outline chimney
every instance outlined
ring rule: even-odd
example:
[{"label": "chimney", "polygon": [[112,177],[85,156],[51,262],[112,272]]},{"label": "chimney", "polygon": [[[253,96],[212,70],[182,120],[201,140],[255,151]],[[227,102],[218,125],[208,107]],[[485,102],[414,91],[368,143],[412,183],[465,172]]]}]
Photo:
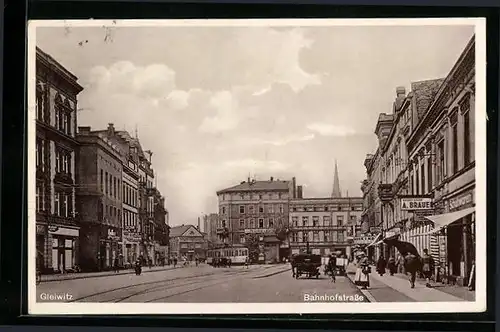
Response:
[{"label": "chimney", "polygon": [[248,177],[247,181],[248,179],[248,183],[252,182],[250,181],[250,177]]},{"label": "chimney", "polygon": [[292,179],[292,198],[297,198],[296,182],[296,178],[294,176]]},{"label": "chimney", "polygon": [[108,135],[110,136],[114,136],[115,134],[115,129],[113,123],[108,123]]},{"label": "chimney", "polygon": [[91,130],[91,127],[89,126],[82,126],[78,127],[78,134],[81,135],[89,135]]},{"label": "chimney", "polygon": [[406,90],[405,87],[401,86],[396,88],[396,92],[397,98],[405,98],[406,94]]},{"label": "chimney", "polygon": [[303,197],[303,186],[298,186],[297,189],[297,197],[298,199],[302,199]]},{"label": "chimney", "polygon": [[198,217],[198,226],[197,227],[198,231],[201,231],[200,226],[200,217]]},{"label": "chimney", "polygon": [[274,179],[271,175],[270,180],[272,183]]}]

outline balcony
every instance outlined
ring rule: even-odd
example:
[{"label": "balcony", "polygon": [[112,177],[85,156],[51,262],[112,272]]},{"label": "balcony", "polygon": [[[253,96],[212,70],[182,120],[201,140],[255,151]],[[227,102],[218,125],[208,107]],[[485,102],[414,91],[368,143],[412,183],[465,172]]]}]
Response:
[{"label": "balcony", "polygon": [[391,184],[384,184],[380,183],[378,186],[378,195],[380,200],[385,203],[392,201],[394,197],[393,189],[393,185]]},{"label": "balcony", "polygon": [[57,172],[54,177],[54,182],[69,184],[73,185],[74,183],[73,177],[71,173],[61,172]]}]

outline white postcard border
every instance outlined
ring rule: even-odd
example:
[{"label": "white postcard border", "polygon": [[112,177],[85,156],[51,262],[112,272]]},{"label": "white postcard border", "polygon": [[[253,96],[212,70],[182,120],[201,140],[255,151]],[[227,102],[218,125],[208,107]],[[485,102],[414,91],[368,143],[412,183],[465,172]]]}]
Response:
[{"label": "white postcard border", "polygon": [[[28,226],[28,313],[34,315],[79,315],[83,314],[104,315],[135,314],[232,314],[327,313],[434,313],[479,312],[486,311],[486,242],[487,238],[486,219],[486,24],[486,18],[427,18],[423,19],[285,19],[193,20],[49,20],[28,22],[27,81],[28,163]],[[474,25],[476,44],[476,114],[475,118],[476,132],[475,143],[476,171],[476,301],[450,302],[429,302],[407,303],[396,302],[358,303],[200,303],[114,303],[41,303],[36,301],[36,273],[35,269],[36,253],[36,232],[35,183],[36,159],[35,152],[36,124],[35,120],[36,52],[36,28],[41,27],[102,27],[103,25],[116,27],[159,26],[201,26],[205,27],[228,26],[288,26],[292,27],[331,26],[404,26],[427,25]]]}]

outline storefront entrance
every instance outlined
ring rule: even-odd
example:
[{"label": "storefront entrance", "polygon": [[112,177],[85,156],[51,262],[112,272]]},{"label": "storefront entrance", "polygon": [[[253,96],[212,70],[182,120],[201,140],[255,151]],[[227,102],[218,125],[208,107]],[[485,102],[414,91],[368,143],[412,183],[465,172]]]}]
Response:
[{"label": "storefront entrance", "polygon": [[461,263],[463,255],[462,234],[462,228],[459,221],[450,225],[447,230],[447,254],[448,258],[449,274],[455,276],[461,276]]},{"label": "storefront entrance", "polygon": [[52,255],[52,269],[59,273],[63,273],[68,272],[74,269],[76,264],[76,256],[74,251],[75,247],[75,240],[70,238],[63,237],[57,236],[53,236]]}]

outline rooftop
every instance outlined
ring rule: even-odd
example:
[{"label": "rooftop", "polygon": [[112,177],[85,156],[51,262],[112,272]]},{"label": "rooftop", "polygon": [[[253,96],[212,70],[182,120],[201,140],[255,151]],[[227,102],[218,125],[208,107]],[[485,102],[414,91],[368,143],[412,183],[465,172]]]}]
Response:
[{"label": "rooftop", "polygon": [[194,227],[196,226],[189,224],[188,225],[184,225],[172,227],[170,229],[170,237],[178,237],[185,233],[189,228]]},{"label": "rooftop", "polygon": [[289,181],[272,180],[264,181],[256,181],[254,180],[249,182],[245,181],[235,186],[218,191],[217,194],[233,192],[238,192],[259,191],[288,191],[291,182]]},{"label": "rooftop", "polygon": [[419,118],[426,112],[432,102],[445,78],[441,78],[439,79],[435,79],[422,81],[412,82],[411,85],[411,90],[415,98],[416,105],[417,111]]}]

